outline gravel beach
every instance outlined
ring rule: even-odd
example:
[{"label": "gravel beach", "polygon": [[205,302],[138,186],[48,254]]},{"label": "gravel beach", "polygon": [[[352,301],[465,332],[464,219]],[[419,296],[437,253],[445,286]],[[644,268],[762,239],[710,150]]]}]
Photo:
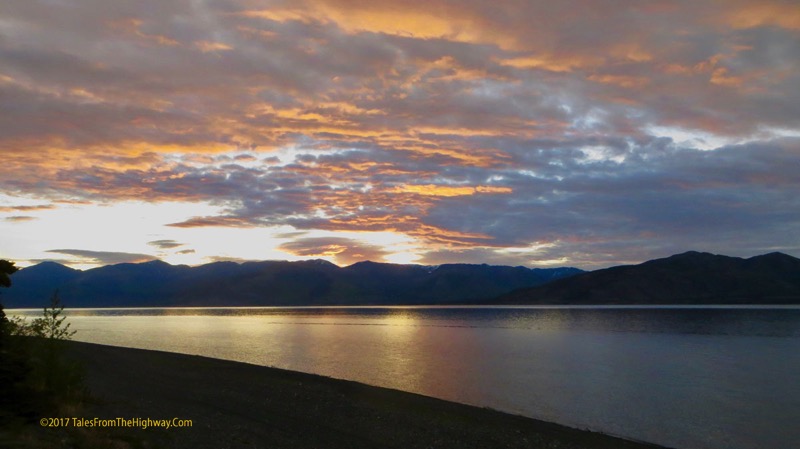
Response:
[{"label": "gravel beach", "polygon": [[87,385],[93,398],[78,412],[86,422],[107,419],[170,421],[170,429],[155,425],[105,428],[116,440],[136,442],[132,447],[213,449],[242,448],[563,448],[655,449],[661,446],[630,441],[482,408],[458,404],[414,394],[314,375],[197,356],[69,342],[68,353],[85,364]]}]

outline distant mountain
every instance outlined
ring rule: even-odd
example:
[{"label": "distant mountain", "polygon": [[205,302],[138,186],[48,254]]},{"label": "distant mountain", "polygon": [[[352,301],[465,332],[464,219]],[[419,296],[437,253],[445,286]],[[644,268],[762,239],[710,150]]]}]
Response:
[{"label": "distant mountain", "polygon": [[12,288],[24,291],[26,296],[34,298],[44,298],[36,304],[36,307],[49,304],[49,299],[52,295],[55,289],[72,281],[80,275],[81,271],[70,268],[54,262],[42,262],[42,263],[26,268],[20,270],[11,276],[12,283],[12,287],[8,289],[4,289],[0,294],[0,301],[7,307],[11,307],[9,299],[14,297],[17,290],[12,291]]},{"label": "distant mountain", "polygon": [[638,265],[620,266],[580,274],[544,285],[521,289],[499,297],[492,303],[505,304],[800,304],[800,259],[781,253],[772,253],[746,259],[696,252],[688,252],[661,259],[652,260]]},{"label": "distant mountain", "polygon": [[457,264],[430,266],[362,262],[341,268],[322,259],[296,262],[273,261],[237,263],[219,262],[196,267],[176,266],[160,261],[132,264],[117,264],[84,271],[74,270],[52,262],[46,262],[20,270],[12,276],[12,287],[4,290],[1,300],[7,308],[41,307],[47,304],[54,290],[58,289],[63,302],[69,307],[216,306],[327,305],[384,305],[478,303],[519,288],[534,286],[583,272],[575,268],[533,269],[522,267]]}]

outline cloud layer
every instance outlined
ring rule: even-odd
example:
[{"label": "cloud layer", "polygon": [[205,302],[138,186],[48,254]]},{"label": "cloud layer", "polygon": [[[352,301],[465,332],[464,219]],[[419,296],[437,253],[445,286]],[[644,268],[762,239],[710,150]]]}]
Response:
[{"label": "cloud layer", "polygon": [[83,260],[77,261],[69,261],[69,263],[92,263],[100,265],[107,265],[123,263],[138,263],[150,261],[156,259],[152,255],[119,252],[97,251],[75,249],[52,249],[47,252],[52,253],[63,254],[76,257]]},{"label": "cloud layer", "polygon": [[[645,1],[623,8],[609,0],[486,2],[435,0],[411,7],[407,2],[331,0],[256,2],[245,0],[186,2],[170,1],[64,2],[6,1],[0,27],[0,157],[0,188],[23,203],[70,201],[101,203],[128,201],[208,203],[220,207],[221,215],[199,215],[163,224],[178,231],[210,227],[291,227],[304,232],[348,233],[348,237],[297,237],[280,245],[280,250],[299,256],[326,256],[345,264],[365,258],[383,260],[397,248],[354,238],[351,233],[393,232],[413,240],[419,261],[433,263],[460,261],[524,264],[571,264],[589,268],[646,259],[693,248],[743,256],[773,250],[800,253],[800,179],[793,169],[800,159],[800,11],[792,1]],[[38,209],[0,205],[3,220],[23,226]],[[177,240],[142,240],[161,250],[178,248]]]}]

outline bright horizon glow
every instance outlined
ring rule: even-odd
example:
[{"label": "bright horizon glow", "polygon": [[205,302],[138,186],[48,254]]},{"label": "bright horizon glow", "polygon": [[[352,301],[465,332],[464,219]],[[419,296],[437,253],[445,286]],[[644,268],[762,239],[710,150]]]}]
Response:
[{"label": "bright horizon glow", "polygon": [[[219,212],[218,208],[207,204],[122,202],[109,205],[66,205],[51,209],[31,212],[33,219],[23,224],[0,221],[0,233],[10,237],[2,249],[9,252],[22,252],[27,250],[31,255],[17,263],[19,267],[29,266],[44,260],[51,260],[79,269],[89,269],[105,264],[91,261],[90,257],[53,252],[54,249],[80,249],[88,251],[102,252],[109,247],[115,248],[116,252],[147,255],[174,265],[184,264],[194,266],[222,260],[243,261],[324,259],[338,264],[335,256],[318,255],[306,258],[276,248],[281,244],[292,240],[281,235],[296,233],[295,229],[288,227],[238,229],[222,227],[205,227],[181,229],[165,225],[184,220],[199,213],[209,215]],[[337,233],[322,231],[310,231],[302,234],[310,238],[341,237],[371,245],[389,245],[397,251],[386,256],[386,261],[393,263],[413,263],[415,257],[412,240],[401,234],[383,232]],[[24,238],[30,233],[46,237],[33,240]],[[52,232],[51,222],[59,223],[58,232]],[[162,242],[167,248],[160,248],[151,242]]]}]

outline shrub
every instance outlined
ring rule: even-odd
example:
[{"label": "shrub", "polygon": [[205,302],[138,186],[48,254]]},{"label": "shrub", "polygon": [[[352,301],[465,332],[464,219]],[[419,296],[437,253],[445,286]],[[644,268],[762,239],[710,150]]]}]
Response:
[{"label": "shrub", "polygon": [[43,406],[50,408],[80,397],[84,394],[83,371],[80,365],[66,357],[62,340],[69,340],[77,332],[70,329],[71,323],[65,323],[64,308],[57,291],[51,296],[50,307],[44,308],[42,316],[29,322],[21,317],[13,317],[7,323],[13,343],[15,353],[24,356],[26,368],[24,384],[27,389],[37,393]]},{"label": "shrub", "polygon": [[40,337],[50,340],[69,340],[77,332],[70,330],[71,323],[64,323],[66,317],[62,315],[64,307],[63,308],[57,289],[51,298],[50,306],[43,309],[43,316],[35,319],[29,323],[21,317],[13,317],[9,322],[10,331],[12,335]]}]

